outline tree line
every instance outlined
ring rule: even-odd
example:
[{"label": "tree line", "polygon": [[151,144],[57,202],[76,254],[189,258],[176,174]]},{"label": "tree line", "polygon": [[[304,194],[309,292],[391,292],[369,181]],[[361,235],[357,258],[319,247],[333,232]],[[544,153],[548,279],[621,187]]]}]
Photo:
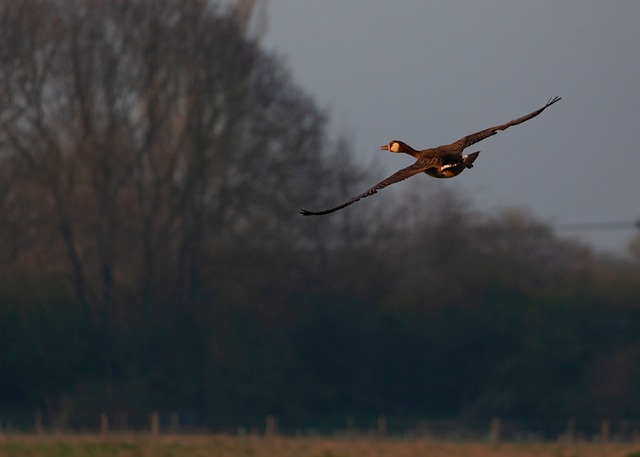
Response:
[{"label": "tree line", "polygon": [[322,207],[360,190],[367,174],[350,162],[349,142],[329,136],[325,114],[292,79],[284,63],[247,32],[247,1],[241,10],[204,0],[74,0],[67,2],[26,0],[0,3],[0,411],[96,412],[190,410],[205,418],[268,413],[287,415],[385,414],[482,420],[498,415],[531,422],[581,417],[640,418],[640,257],[629,259],[599,256],[577,242],[557,237],[551,228],[518,208],[482,215],[457,194],[425,179],[418,183],[423,191],[398,198],[392,191],[326,218],[300,218],[298,207]]}]

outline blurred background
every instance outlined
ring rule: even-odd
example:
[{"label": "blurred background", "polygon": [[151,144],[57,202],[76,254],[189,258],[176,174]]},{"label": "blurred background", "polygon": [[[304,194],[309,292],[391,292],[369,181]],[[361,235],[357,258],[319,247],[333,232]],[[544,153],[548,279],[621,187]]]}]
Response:
[{"label": "blurred background", "polygon": [[[353,428],[359,423],[410,428],[426,423],[453,424],[452,428],[486,427],[496,416],[520,429],[553,432],[611,421],[618,432],[628,432],[640,418],[640,257],[638,152],[640,52],[640,4],[629,2],[542,1],[531,4],[427,2],[249,0],[71,1],[24,0],[0,2],[0,428],[94,428],[100,414],[131,426],[159,410],[176,426],[218,429],[262,423],[268,415],[293,430],[300,425]],[[378,147],[397,137],[422,150],[532,112],[556,94],[564,99],[535,119],[477,144],[482,152],[473,170],[447,182],[418,176],[327,217],[301,218],[298,208],[321,209],[338,204],[411,162],[408,158],[381,152]]]}]

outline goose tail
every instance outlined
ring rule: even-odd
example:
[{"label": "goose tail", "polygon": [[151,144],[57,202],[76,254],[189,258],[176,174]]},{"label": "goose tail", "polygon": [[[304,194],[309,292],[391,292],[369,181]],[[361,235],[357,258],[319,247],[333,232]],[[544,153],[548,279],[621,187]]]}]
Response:
[{"label": "goose tail", "polygon": [[480,151],[476,151],[476,152],[471,153],[464,157],[463,162],[466,168],[471,168],[473,167],[473,163],[479,155]]}]

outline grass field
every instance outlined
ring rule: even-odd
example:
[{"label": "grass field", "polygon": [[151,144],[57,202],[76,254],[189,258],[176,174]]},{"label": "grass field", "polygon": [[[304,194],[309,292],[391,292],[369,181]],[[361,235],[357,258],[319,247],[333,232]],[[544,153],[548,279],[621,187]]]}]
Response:
[{"label": "grass field", "polygon": [[256,436],[241,437],[221,436],[184,436],[174,435],[155,437],[140,435],[115,435],[106,438],[88,435],[40,435],[36,436],[20,435],[0,436],[0,457],[75,457],[79,456],[98,457],[289,457],[492,457],[640,457],[640,443],[614,443],[602,444],[581,442],[569,443],[516,443],[508,442],[493,444],[486,442],[455,442],[426,439],[305,438],[289,438],[281,437],[267,438]]}]

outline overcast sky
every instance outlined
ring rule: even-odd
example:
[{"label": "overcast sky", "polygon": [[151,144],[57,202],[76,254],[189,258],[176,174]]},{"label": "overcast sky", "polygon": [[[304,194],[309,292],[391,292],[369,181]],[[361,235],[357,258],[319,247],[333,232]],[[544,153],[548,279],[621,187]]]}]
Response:
[{"label": "overcast sky", "polygon": [[[348,133],[362,166],[369,166],[373,160],[382,175],[408,165],[412,158],[384,153],[378,148],[392,139],[400,139],[419,149],[450,143],[467,134],[522,116],[544,105],[549,98],[559,94],[563,99],[538,117],[474,145],[482,151],[475,167],[457,178],[436,183],[466,192],[479,210],[518,205],[531,211],[537,218],[553,224],[630,221],[640,219],[640,0],[599,0],[473,1],[443,0],[268,0],[265,48],[283,56],[296,81],[329,112],[334,130]],[[623,252],[636,230],[630,223],[627,230],[561,232],[580,237],[600,249]],[[421,186],[419,178],[395,186]],[[347,210],[371,210],[353,206]]]}]

